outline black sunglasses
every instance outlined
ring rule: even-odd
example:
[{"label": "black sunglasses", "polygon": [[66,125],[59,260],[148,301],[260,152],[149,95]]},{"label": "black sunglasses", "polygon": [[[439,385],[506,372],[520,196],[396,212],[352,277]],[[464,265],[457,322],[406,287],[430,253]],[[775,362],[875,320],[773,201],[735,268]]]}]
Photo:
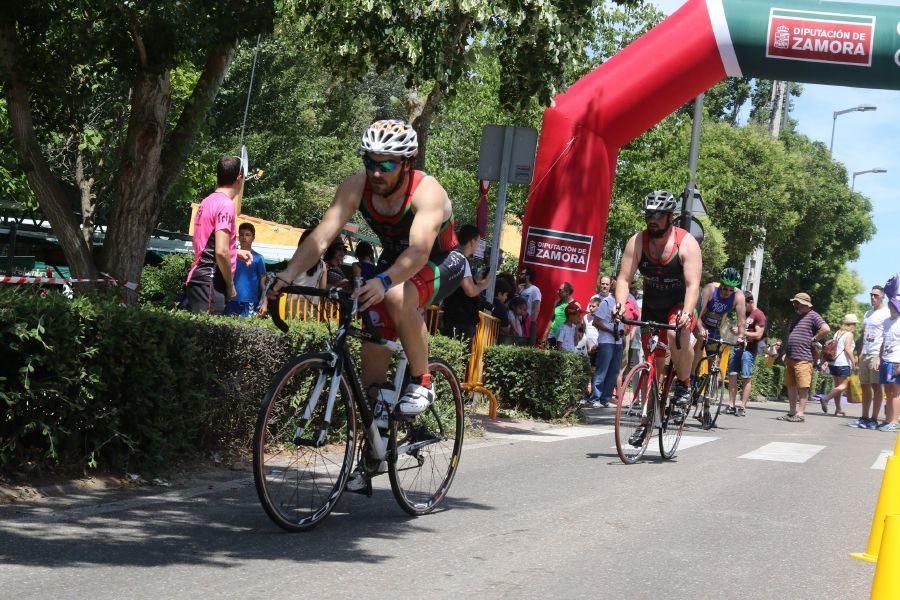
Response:
[{"label": "black sunglasses", "polygon": [[663,218],[670,213],[669,212],[658,210],[654,211],[645,211],[645,220],[658,220]]}]

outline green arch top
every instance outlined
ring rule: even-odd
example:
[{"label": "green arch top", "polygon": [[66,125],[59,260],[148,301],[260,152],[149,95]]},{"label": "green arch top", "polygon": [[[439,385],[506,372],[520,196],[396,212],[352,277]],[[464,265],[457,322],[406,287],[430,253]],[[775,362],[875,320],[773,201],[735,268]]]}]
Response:
[{"label": "green arch top", "polygon": [[819,0],[707,0],[707,6],[721,56],[728,75],[873,88],[900,89],[900,2],[887,0],[863,2]]}]

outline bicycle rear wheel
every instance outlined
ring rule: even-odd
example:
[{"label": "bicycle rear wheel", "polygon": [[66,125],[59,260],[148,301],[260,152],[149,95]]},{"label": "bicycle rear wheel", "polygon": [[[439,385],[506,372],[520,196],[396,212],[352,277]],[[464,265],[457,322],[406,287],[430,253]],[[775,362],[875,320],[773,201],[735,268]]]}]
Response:
[{"label": "bicycle rear wheel", "polygon": [[716,373],[714,377],[711,373],[707,388],[704,392],[702,397],[704,408],[703,429],[709,430],[714,427],[720,412],[724,397],[725,389],[721,377],[721,373]]},{"label": "bicycle rear wheel", "polygon": [[661,456],[666,460],[674,458],[680,440],[690,407],[676,407],[673,400],[674,375],[668,375],[673,380],[668,386],[666,393],[665,409],[662,413],[659,425],[659,448]]},{"label": "bicycle rear wheel", "polygon": [[[356,416],[351,389],[344,377],[340,376],[330,424],[326,433],[323,429],[327,403],[332,384],[332,368],[328,366],[329,355],[308,354],[299,357],[280,370],[275,376],[262,402],[254,436],[253,455],[254,480],[260,501],[268,516],[279,526],[289,531],[303,531],[313,528],[327,516],[339,500],[351,471],[356,441]],[[314,405],[307,419],[303,417],[309,405]]]},{"label": "bicycle rear wheel", "polygon": [[423,515],[433,511],[446,496],[458,468],[465,426],[462,394],[459,382],[448,364],[438,358],[430,358],[429,366],[436,399],[428,410],[410,419],[396,418],[392,415],[390,431],[389,476],[394,497],[403,510],[414,516]]},{"label": "bicycle rear wheel", "polygon": [[647,402],[648,397],[652,399],[656,396],[650,392],[648,381],[650,366],[645,363],[636,366],[622,379],[617,392],[617,406],[615,422],[615,437],[617,453],[624,464],[632,464],[638,461],[645,453],[652,435],[652,430],[656,407],[656,401]]}]

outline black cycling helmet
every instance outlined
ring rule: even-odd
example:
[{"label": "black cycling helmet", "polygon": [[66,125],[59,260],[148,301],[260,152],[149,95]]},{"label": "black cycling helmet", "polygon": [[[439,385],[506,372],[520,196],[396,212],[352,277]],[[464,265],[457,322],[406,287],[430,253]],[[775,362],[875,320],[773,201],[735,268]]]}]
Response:
[{"label": "black cycling helmet", "polygon": [[722,284],[733,287],[738,287],[741,283],[741,276],[737,269],[731,267],[727,267],[721,273],[720,280]]}]

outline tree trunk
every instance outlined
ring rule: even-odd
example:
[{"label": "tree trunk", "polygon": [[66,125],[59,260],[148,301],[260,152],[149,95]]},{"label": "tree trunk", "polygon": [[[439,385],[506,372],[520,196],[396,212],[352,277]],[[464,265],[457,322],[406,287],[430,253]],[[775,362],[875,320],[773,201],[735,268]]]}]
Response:
[{"label": "tree trunk", "polygon": [[75,168],[75,180],[80,192],[81,210],[81,233],[83,238],[88,245],[92,245],[96,205],[93,190],[94,178],[85,179],[83,164],[83,155],[80,149],[77,153]]},{"label": "tree trunk", "polygon": [[44,215],[49,221],[69,265],[70,270],[75,277],[95,279],[99,275],[91,251],[91,247],[82,236],[69,198],[48,165],[35,134],[30,103],[30,92],[26,84],[27,76],[19,71],[19,48],[12,13],[8,12],[0,20],[0,68],[5,76],[7,107],[16,151],[24,173]]},{"label": "tree trunk", "polygon": [[438,105],[444,96],[441,86],[436,82],[427,97],[423,100],[416,91],[411,91],[407,96],[407,106],[409,121],[417,133],[419,150],[415,160],[415,168],[423,170],[425,166],[425,160],[430,130]]},{"label": "tree trunk", "polygon": [[161,169],[160,161],[171,100],[169,70],[157,74],[141,70],[133,86],[130,117],[114,190],[116,197],[109,219],[107,233],[103,251],[103,264],[106,272],[118,279],[138,283],[144,262],[146,246],[161,209],[161,198],[158,191]]},{"label": "tree trunk", "polygon": [[157,76],[144,71],[135,83],[132,93],[132,108],[116,185],[117,200],[110,216],[103,262],[107,272],[120,279],[138,283],[143,265],[148,241],[159,219],[163,202],[183,168],[194,140],[223,82],[233,55],[234,44],[212,48],[208,53],[204,69],[167,142],[164,135],[170,103],[170,85],[168,73]]}]

